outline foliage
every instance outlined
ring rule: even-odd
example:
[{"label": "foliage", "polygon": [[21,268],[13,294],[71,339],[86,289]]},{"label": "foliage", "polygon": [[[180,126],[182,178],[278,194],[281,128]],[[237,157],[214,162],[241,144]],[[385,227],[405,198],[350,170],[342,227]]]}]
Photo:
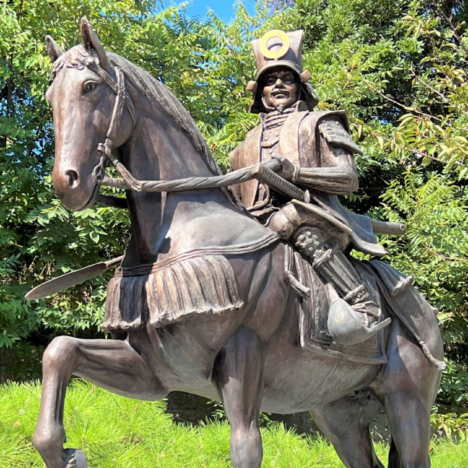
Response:
[{"label": "foliage", "polygon": [[[94,337],[99,331],[108,276],[95,279],[51,299],[27,303],[23,296],[31,286],[90,263],[120,255],[129,235],[129,221],[125,212],[98,207],[80,213],[69,213],[53,195],[50,177],[53,161],[53,132],[50,109],[45,100],[50,64],[43,41],[45,34],[51,34],[65,50],[79,41],[78,30],[79,19],[86,14],[107,48],[127,57],[164,81],[187,105],[195,118],[201,121],[207,134],[212,134],[211,145],[215,154],[217,142],[234,147],[236,142],[228,132],[216,134],[229,119],[230,110],[225,112],[222,104],[228,101],[239,110],[246,106],[242,99],[238,100],[245,87],[243,82],[235,83],[232,74],[244,75],[238,68],[251,66],[248,48],[236,51],[243,59],[222,61],[217,54],[226,44],[220,30],[225,25],[213,15],[207,24],[188,19],[181,8],[162,9],[153,1],[134,2],[130,0],[115,2],[107,0],[78,2],[46,3],[35,0],[2,2],[0,21],[0,315],[0,347],[11,347],[39,327],[43,333],[38,342],[46,344],[52,335],[63,333]],[[240,7],[237,22],[232,28],[248,28],[246,10]],[[237,43],[227,44],[232,52],[243,42],[238,38]],[[239,127],[234,131],[238,139]]]},{"label": "foliage", "polygon": [[[172,422],[169,415],[164,412],[165,406],[163,402],[141,402],[118,396],[79,380],[74,380],[67,393],[65,409],[65,427],[67,438],[67,447],[84,448],[89,458],[89,465],[102,468],[199,467],[223,468],[231,466],[229,458],[229,425],[225,422],[208,423],[197,427],[177,425]],[[43,463],[32,445],[32,435],[35,428],[39,406],[41,387],[37,384],[8,384],[0,387],[0,465],[4,468],[42,467]],[[343,466],[333,448],[322,438],[301,437],[290,431],[286,431],[281,424],[271,423],[261,430],[264,447],[264,467],[339,468]],[[468,458],[468,444],[455,445],[445,441],[435,442],[431,448],[432,467],[437,468],[461,468],[466,466]],[[378,443],[377,453],[382,462],[387,458],[388,447]]]},{"label": "foliage", "polygon": [[431,415],[431,424],[434,430],[441,430],[448,438],[453,440],[458,443],[463,442],[468,442],[468,412],[459,416],[455,413],[449,413],[447,414],[435,414]]},{"label": "foliage", "polygon": [[[51,66],[42,40],[46,34],[52,35],[64,50],[74,45],[79,38],[78,27],[80,17],[87,15],[106,47],[128,58],[159,78],[178,95],[205,132],[213,152],[224,169],[228,168],[227,155],[255,123],[255,117],[245,114],[246,103],[244,76],[252,74],[253,62],[248,41],[267,16],[267,10],[262,10],[255,19],[250,18],[243,6],[239,5],[235,21],[229,27],[211,13],[205,22],[191,20],[185,14],[183,7],[162,8],[151,0],[136,3],[130,0],[111,2],[107,0],[78,2],[74,0],[59,4],[34,0],[14,0],[2,3],[0,22],[0,324],[0,347],[11,347],[39,328],[42,333],[34,341],[44,345],[56,334],[65,333],[88,337],[99,335],[99,324],[102,320],[106,286],[109,275],[98,278],[49,299],[28,303],[23,296],[31,286],[85,265],[120,255],[129,237],[129,220],[125,212],[99,207],[76,213],[68,212],[54,196],[50,176],[53,163],[53,132],[50,109],[44,98]],[[236,121],[231,115],[241,116]]]},{"label": "foliage", "polygon": [[50,65],[42,38],[50,33],[64,50],[77,43],[79,17],[87,14],[106,48],[125,56],[162,80],[185,104],[198,123],[222,169],[229,168],[228,154],[257,122],[257,117],[246,113],[250,99],[245,86],[255,75],[255,66],[249,42],[270,29],[305,29],[304,67],[312,72],[312,81],[321,100],[317,109],[345,109],[349,114],[353,136],[364,151],[357,159],[362,187],[345,201],[351,209],[381,219],[406,222],[409,234],[401,239],[385,236],[381,238],[389,253],[387,260],[403,272],[414,275],[418,287],[440,311],[449,361],[438,402],[439,411],[464,413],[468,403],[467,289],[465,280],[468,274],[467,194],[467,57],[466,6],[459,0],[308,0],[259,2],[256,16],[251,18],[239,3],[234,20],[227,26],[211,12],[205,19],[189,19],[181,7],[165,7],[154,1],[69,0],[60,3],[35,0],[12,0],[1,3],[0,27],[0,347],[10,347],[27,338],[44,345],[57,333],[96,337],[102,317],[107,277],[98,278],[47,300],[27,304],[22,297],[27,289],[49,278],[102,259],[117,257],[128,239],[128,217],[121,211],[97,207],[82,213],[70,213],[55,200],[49,176],[53,162],[53,136],[50,110],[44,99]]},{"label": "foliage", "polygon": [[21,341],[16,343],[13,349],[9,348],[0,348],[0,370],[4,370],[3,375],[0,374],[0,383],[3,383],[7,376],[19,380],[33,380],[41,378],[41,368],[40,366],[44,349],[44,346],[35,346],[26,341]]},{"label": "foliage", "polygon": [[[73,3],[56,4],[33,1],[21,2],[3,2],[0,20],[0,87],[1,91],[0,118],[0,278],[0,347],[11,347],[15,341],[26,337],[41,324],[53,332],[78,332],[95,333],[102,314],[102,305],[105,293],[105,283],[103,278],[47,301],[28,304],[23,297],[30,286],[83,265],[84,258],[92,262],[104,257],[112,257],[120,253],[121,245],[128,236],[128,220],[123,213],[104,208],[97,208],[81,213],[72,214],[66,211],[56,199],[51,188],[50,175],[53,162],[53,129],[51,125],[51,112],[43,97],[48,85],[50,65],[43,42],[46,32],[65,37],[68,43],[62,44],[68,47],[77,39],[77,16],[87,14],[93,18],[93,2]],[[109,25],[103,20],[102,25],[112,32],[113,38],[118,39],[119,23],[129,22],[141,12],[129,2],[101,2],[102,12],[113,10],[120,18]]]}]

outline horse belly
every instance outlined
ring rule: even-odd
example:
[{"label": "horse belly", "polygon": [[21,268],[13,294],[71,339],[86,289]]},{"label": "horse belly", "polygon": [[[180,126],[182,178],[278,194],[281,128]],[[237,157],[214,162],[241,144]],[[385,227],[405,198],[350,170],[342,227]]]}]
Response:
[{"label": "horse belly", "polygon": [[265,390],[261,410],[263,411],[286,414],[307,411],[313,408],[336,400],[358,389],[367,386],[375,377],[382,366],[357,363],[324,358],[292,345],[288,346],[284,342],[282,346],[276,345],[271,347],[265,366]]}]

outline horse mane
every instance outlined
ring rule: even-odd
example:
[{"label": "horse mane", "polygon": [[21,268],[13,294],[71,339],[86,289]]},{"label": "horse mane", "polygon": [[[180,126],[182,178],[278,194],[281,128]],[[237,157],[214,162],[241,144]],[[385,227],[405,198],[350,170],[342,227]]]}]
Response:
[{"label": "horse mane", "polygon": [[[204,138],[192,117],[175,95],[162,83],[147,72],[126,59],[115,53],[107,52],[107,57],[112,65],[120,67],[127,81],[134,87],[136,91],[147,97],[159,105],[166,114],[178,124],[183,131],[187,133],[194,147],[201,155],[212,172],[217,175],[222,173],[211,153]],[[52,81],[64,66],[72,68],[81,68],[86,67],[92,63],[99,64],[97,56],[91,54],[85,49],[83,45],[78,45],[70,49],[56,60],[53,67],[51,78]]]}]

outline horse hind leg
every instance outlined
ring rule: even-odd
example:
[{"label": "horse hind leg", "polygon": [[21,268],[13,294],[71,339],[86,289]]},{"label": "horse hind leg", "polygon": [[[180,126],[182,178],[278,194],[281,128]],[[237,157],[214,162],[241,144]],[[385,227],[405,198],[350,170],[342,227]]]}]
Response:
[{"label": "horse hind leg", "polygon": [[395,442],[392,437],[389,453],[388,466],[390,468],[401,468],[401,463],[399,454],[395,444]]},{"label": "horse hind leg", "polygon": [[72,374],[80,376],[102,387],[119,394],[139,399],[156,400],[164,397],[166,392],[162,388],[159,382],[150,371],[145,361],[127,342],[114,340],[84,340],[63,336],[54,339],[45,352],[43,358],[43,385],[39,417],[33,440],[35,447],[40,453],[48,468],[87,468],[86,455],[80,450],[64,449],[65,435],[63,424],[63,417],[66,389]]},{"label": "horse hind leg", "polygon": [[219,391],[231,428],[230,450],[233,468],[257,468],[261,466],[263,454],[261,434],[258,425],[258,419],[262,397],[263,385],[263,349],[259,338],[252,330],[241,326],[220,353],[215,364],[213,379]]},{"label": "horse hind leg", "polygon": [[386,398],[385,407],[389,422],[393,442],[389,459],[389,468],[430,468],[431,464],[429,456],[429,448],[431,436],[430,417],[430,410],[433,403],[428,404],[427,400],[415,398],[405,389],[404,391],[392,393]]},{"label": "horse hind leg", "polygon": [[[388,352],[389,360],[380,379],[372,385],[378,397],[384,404],[390,427],[392,438],[392,444],[389,460],[389,468],[430,468],[429,448],[432,431],[430,424],[430,412],[436,397],[440,381],[440,372],[431,365],[417,344],[410,338],[396,319],[390,335]],[[442,343],[440,339],[440,355],[436,356],[439,360],[442,356]]]},{"label": "horse hind leg", "polygon": [[367,391],[344,397],[338,400],[310,411],[313,418],[319,428],[333,445],[341,460],[347,468],[385,468],[379,460],[374,449],[369,427],[372,420],[381,408],[381,404]]}]

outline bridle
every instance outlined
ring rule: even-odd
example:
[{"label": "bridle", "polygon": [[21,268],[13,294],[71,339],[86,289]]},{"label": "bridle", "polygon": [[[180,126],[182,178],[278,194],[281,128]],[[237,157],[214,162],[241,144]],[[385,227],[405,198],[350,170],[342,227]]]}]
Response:
[{"label": "bridle", "polygon": [[124,75],[120,67],[116,66],[115,71],[117,78],[116,83],[109,74],[101,67],[98,64],[94,63],[87,67],[97,73],[116,94],[116,98],[111,119],[104,143],[99,143],[97,147],[97,151],[100,155],[100,161],[93,170],[92,176],[99,187],[105,178],[105,170],[108,162],[111,162],[122,177],[133,189],[139,191],[138,182],[125,167],[111,152],[115,147],[114,141],[117,135],[118,127],[123,114],[124,108],[126,106],[131,116],[133,125],[132,135],[136,127],[136,115],[133,103],[125,87],[125,80]]}]

